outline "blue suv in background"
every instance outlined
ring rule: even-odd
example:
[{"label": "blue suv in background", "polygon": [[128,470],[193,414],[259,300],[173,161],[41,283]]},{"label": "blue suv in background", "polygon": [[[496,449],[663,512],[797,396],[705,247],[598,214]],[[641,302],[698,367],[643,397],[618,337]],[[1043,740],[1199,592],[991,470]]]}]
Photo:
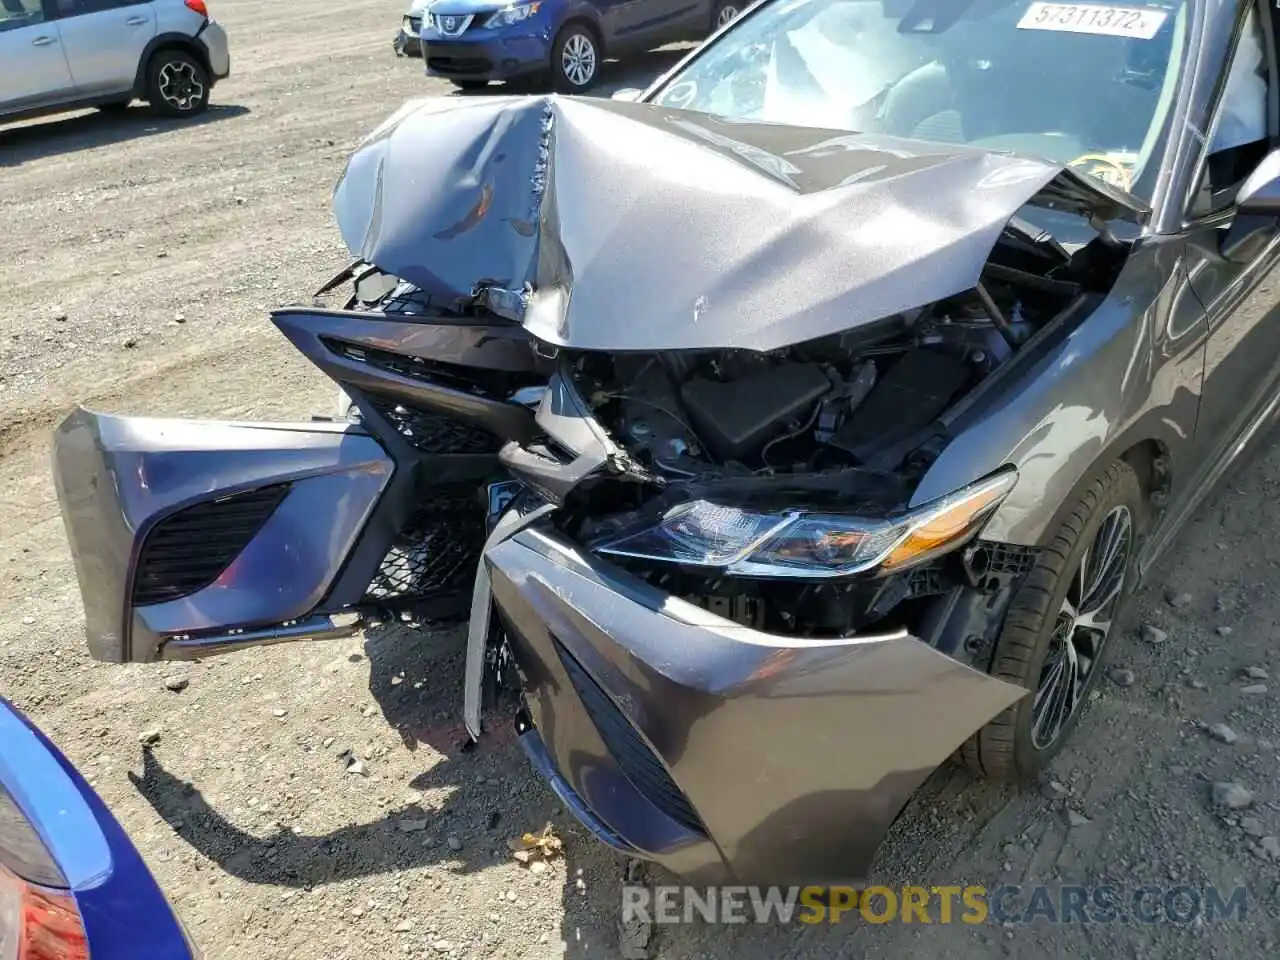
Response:
[{"label": "blue suv in background", "polygon": [[419,36],[397,38],[397,50],[420,47],[428,75],[446,78],[463,89],[481,88],[491,81],[518,78],[534,81],[549,79],[554,90],[573,94],[587,90],[596,81],[603,59],[679,41],[699,40],[736,17],[749,0],[529,0],[520,3],[480,0],[416,0],[401,32],[413,21]]}]

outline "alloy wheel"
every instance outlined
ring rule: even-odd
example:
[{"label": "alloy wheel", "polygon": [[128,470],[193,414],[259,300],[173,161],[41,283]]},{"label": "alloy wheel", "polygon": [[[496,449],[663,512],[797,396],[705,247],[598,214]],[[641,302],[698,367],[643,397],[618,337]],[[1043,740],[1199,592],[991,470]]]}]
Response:
[{"label": "alloy wheel", "polygon": [[160,69],[158,77],[158,89],[162,98],[176,110],[183,112],[190,112],[204,99],[205,87],[194,66],[190,63],[178,60],[174,60],[163,65]]},{"label": "alloy wheel", "polygon": [[1100,661],[1103,646],[1109,636],[1116,607],[1123,590],[1133,548],[1133,518],[1128,506],[1117,506],[1108,512],[1090,546],[1081,559],[1056,618],[1053,633],[1034,697],[1031,741],[1036,750],[1045,750],[1054,745],[1082,704],[1087,687]]},{"label": "alloy wheel", "polygon": [[734,20],[739,14],[739,8],[735,5],[731,4],[727,4],[719,8],[715,25],[717,28],[722,27]]},{"label": "alloy wheel", "polygon": [[562,49],[561,68],[565,77],[574,87],[585,87],[592,81],[597,69],[598,59],[595,45],[591,38],[584,33],[575,33],[568,37]]}]

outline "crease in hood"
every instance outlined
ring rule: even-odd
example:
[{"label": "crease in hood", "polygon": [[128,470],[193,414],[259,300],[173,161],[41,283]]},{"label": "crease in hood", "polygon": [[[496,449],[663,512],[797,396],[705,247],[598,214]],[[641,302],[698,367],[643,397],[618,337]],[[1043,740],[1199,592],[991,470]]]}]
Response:
[{"label": "crease in hood", "polygon": [[647,104],[556,96],[412,101],[377,128],[352,156],[334,193],[340,233],[353,255],[448,301],[482,295],[494,311],[519,322],[546,343],[588,350],[632,351],[735,348],[770,350],[864,325],[972,288],[1006,223],[1028,202],[1100,217],[1138,220],[1148,211],[1133,197],[1049,161],[961,146],[723,118]]}]

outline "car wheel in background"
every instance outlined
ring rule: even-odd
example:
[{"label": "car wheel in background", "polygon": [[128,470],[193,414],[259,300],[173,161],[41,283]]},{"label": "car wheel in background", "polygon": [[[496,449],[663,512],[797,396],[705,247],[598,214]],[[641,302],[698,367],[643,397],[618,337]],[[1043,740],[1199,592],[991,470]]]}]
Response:
[{"label": "car wheel in background", "polygon": [[600,43],[593,28],[585,21],[574,21],[564,26],[557,37],[553,47],[551,67],[554,90],[563,93],[582,93],[589,89],[597,79],[602,58]]},{"label": "car wheel in background", "polygon": [[999,780],[1027,779],[1043,770],[1068,739],[1100,674],[1115,620],[1132,587],[1131,566],[1145,514],[1145,501],[1137,475],[1125,461],[1115,461],[1089,486],[1058,529],[1013,597],[988,670],[992,675],[1033,691],[978,731],[960,749],[961,758],[974,775]]},{"label": "car wheel in background", "polygon": [[720,0],[714,11],[711,29],[716,30],[733,21],[741,13],[744,4],[733,0]]},{"label": "car wheel in background", "polygon": [[476,91],[485,89],[489,84],[489,80],[471,79],[451,79],[450,82],[456,87],[465,91]]},{"label": "car wheel in background", "polygon": [[192,116],[200,113],[208,106],[211,83],[207,70],[191,55],[179,49],[167,49],[154,55],[148,67],[147,80],[147,98],[153,111],[165,116]]}]

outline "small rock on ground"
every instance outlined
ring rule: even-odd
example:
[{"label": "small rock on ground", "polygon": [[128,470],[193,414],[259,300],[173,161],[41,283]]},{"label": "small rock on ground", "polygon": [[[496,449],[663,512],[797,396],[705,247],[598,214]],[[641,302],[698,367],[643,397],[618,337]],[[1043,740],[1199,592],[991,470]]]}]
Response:
[{"label": "small rock on ground", "polygon": [[1213,803],[1217,806],[1233,810],[1239,810],[1248,808],[1254,803],[1254,797],[1251,791],[1237,783],[1231,782],[1217,782],[1212,785],[1211,792]]},{"label": "small rock on ground", "polygon": [[1041,793],[1046,799],[1053,800],[1060,800],[1070,795],[1070,788],[1058,781],[1054,780],[1049,780],[1041,786]]},{"label": "small rock on ground", "polygon": [[1141,637],[1145,642],[1156,645],[1164,643],[1167,639],[1167,632],[1151,624],[1144,624],[1141,629]]},{"label": "small rock on ground", "polygon": [[1265,680],[1269,678],[1269,674],[1264,668],[1256,666],[1248,666],[1243,671],[1244,676],[1253,680]]},{"label": "small rock on ground", "polygon": [[188,687],[189,683],[188,679],[181,677],[171,677],[165,680],[164,685],[167,690],[174,692],[180,692],[184,690]]},{"label": "small rock on ground", "polygon": [[1222,723],[1210,725],[1207,729],[1208,734],[1214,739],[1228,745],[1236,743],[1239,739],[1239,735],[1230,727]]},{"label": "small rock on ground", "polygon": [[1267,688],[1266,684],[1250,684],[1241,688],[1240,693],[1247,695],[1261,695],[1266,693],[1268,688]]},{"label": "small rock on ground", "polygon": [[1182,609],[1192,604],[1193,598],[1190,593],[1173,591],[1166,591],[1165,598],[1169,605],[1175,609]]},{"label": "small rock on ground", "polygon": [[1135,681],[1135,675],[1132,670],[1117,668],[1113,668],[1109,675],[1111,680],[1118,686],[1122,688],[1127,688],[1132,686]]}]

